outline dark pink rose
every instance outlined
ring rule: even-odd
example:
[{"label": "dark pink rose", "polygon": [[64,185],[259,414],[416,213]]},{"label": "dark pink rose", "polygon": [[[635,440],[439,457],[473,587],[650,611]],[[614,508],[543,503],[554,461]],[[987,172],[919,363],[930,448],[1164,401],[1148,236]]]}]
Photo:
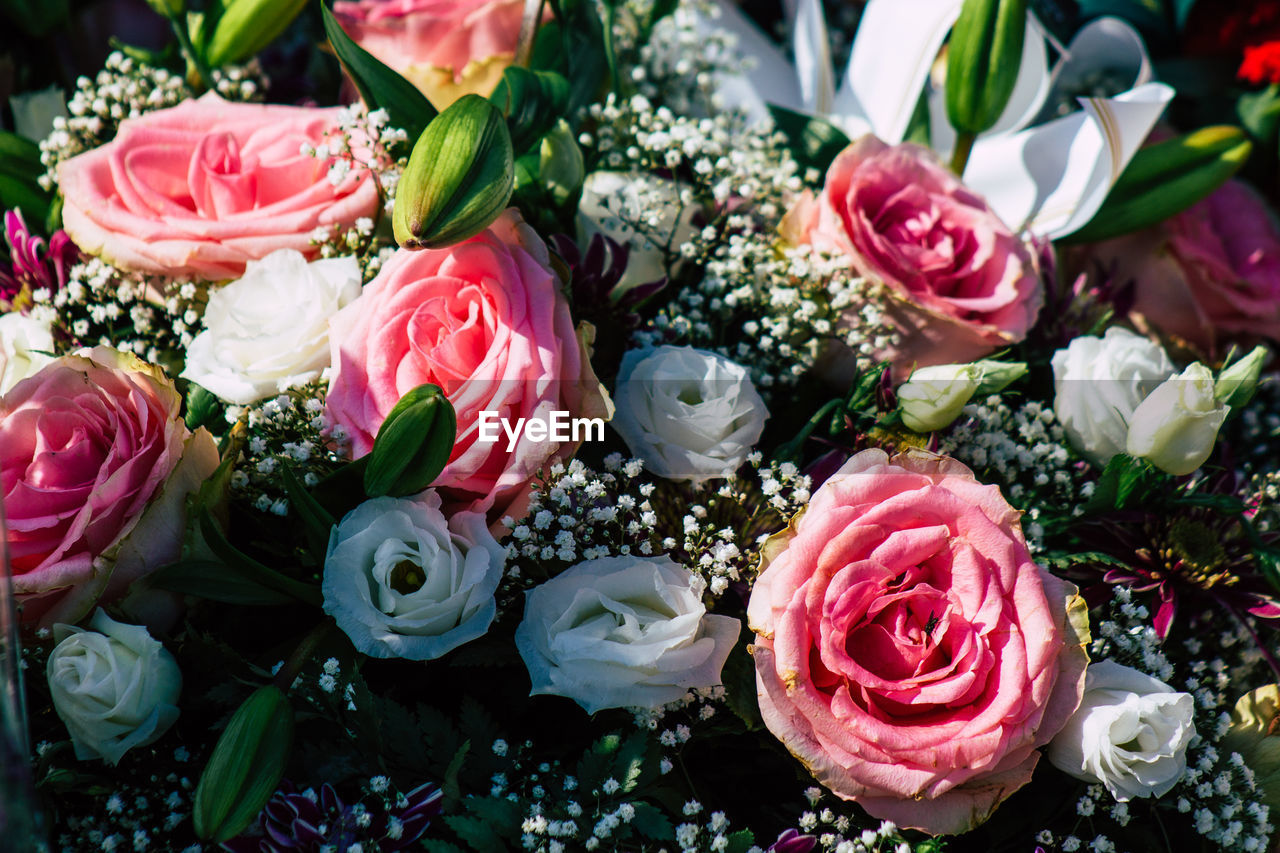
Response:
[{"label": "dark pink rose", "polygon": [[554,410],[584,417],[605,417],[607,404],[572,322],[559,277],[551,270],[547,247],[512,208],[479,236],[443,250],[398,251],[357,299],[330,320],[333,374],[327,398],[327,414],[349,434],[354,457],[368,453],[382,421],[405,393],[426,382],[443,389],[457,415],[457,438],[449,463],[434,485],[471,510],[488,511],[492,520],[508,510],[516,514],[527,498],[527,485],[539,469],[571,454],[576,445],[521,436],[509,452],[507,434],[490,443],[479,440],[479,414],[489,411],[515,428],[518,418],[546,420]]},{"label": "dark pink rose", "polygon": [[106,346],[78,355],[64,356],[17,384],[0,399],[0,488],[8,525],[7,541],[15,590],[24,607],[24,622],[41,616],[43,623],[78,621],[99,598],[120,596],[134,580],[179,557],[185,521],[185,498],[218,466],[218,453],[212,437],[203,429],[190,434],[179,415],[180,397],[160,370]]},{"label": "dark pink rose", "polygon": [[80,248],[123,268],[168,276],[192,276],[213,281],[240,277],[247,262],[288,247],[313,258],[318,252],[311,238],[317,227],[350,226],[359,218],[377,215],[380,193],[369,170],[355,168],[335,187],[327,177],[331,161],[304,154],[301,146],[320,146],[335,127],[337,110],[228,102],[212,93],[122,122],[115,140],[61,163],[57,175],[65,201],[63,216],[65,229]]},{"label": "dark pink rose", "polygon": [[866,135],[837,156],[827,172],[824,188],[816,199],[807,193],[783,220],[782,233],[795,244],[809,244],[825,252],[847,255],[858,273],[884,283],[890,292],[885,321],[898,331],[902,344],[879,355],[892,362],[903,380],[914,366],[968,362],[1026,337],[1043,303],[1043,287],[1027,247],[976,194],[969,190],[925,148],[908,143],[892,146]]},{"label": "dark pink rose", "polygon": [[954,460],[916,450],[890,458],[878,449],[856,454],[816,492],[806,509],[785,532],[768,541],[748,606],[761,711],[767,726],[823,785],[878,817],[934,834],[963,832],[986,820],[1003,800],[1030,780],[1042,747],[1063,727],[1080,702],[1087,662],[1088,609],[1072,587],[1037,566],[1030,557],[1019,524],[1019,513],[1006,503],[996,486],[978,483],[968,468]]},{"label": "dark pink rose", "polygon": [[1261,339],[1280,340],[1280,229],[1263,199],[1245,183],[1231,179],[1203,201],[1154,228],[1092,246],[1088,254],[1114,273],[1116,284],[1134,283],[1133,311],[1143,316],[1162,332],[1183,339],[1211,356],[1221,354],[1225,343],[1253,344]]}]

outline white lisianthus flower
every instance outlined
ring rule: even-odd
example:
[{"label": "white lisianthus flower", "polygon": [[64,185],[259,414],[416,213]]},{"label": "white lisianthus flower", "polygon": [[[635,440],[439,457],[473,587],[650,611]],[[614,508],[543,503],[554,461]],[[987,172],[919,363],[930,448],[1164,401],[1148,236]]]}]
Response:
[{"label": "white lisianthus flower", "polygon": [[67,726],[77,758],[84,759],[100,757],[114,766],[129,749],[154,742],[172,726],[179,716],[177,702],[182,683],[181,672],[172,655],[141,626],[117,623],[99,609],[91,620],[92,631],[57,623],[53,629],[57,644],[48,658],[46,672],[55,711]]},{"label": "white lisianthus flower", "polygon": [[616,411],[612,423],[632,451],[653,472],[668,479],[698,482],[731,475],[743,462],[761,436],[768,413],[745,368],[720,355],[688,347],[662,346],[653,349],[631,350],[622,359],[615,394]]},{"label": "white lisianthus flower", "polygon": [[506,553],[490,533],[483,513],[459,512],[446,520],[438,494],[429,490],[413,498],[377,498],[363,502],[343,518],[332,530],[322,580],[324,607],[360,652],[376,658],[434,659],[486,633],[496,614],[495,592],[503,574]]},{"label": "white lisianthus flower", "polygon": [[362,292],[359,264],[351,255],[308,262],[300,252],[283,248],[247,265],[244,276],[211,293],[203,318],[205,329],[196,336],[188,349],[183,377],[200,385],[227,402],[244,405],[319,378],[330,362],[329,319],[340,309],[354,300]]},{"label": "white lisianthus flower", "polygon": [[1125,802],[1135,797],[1162,797],[1182,778],[1186,769],[1186,748],[1195,734],[1193,697],[1133,668],[1104,660],[1091,664],[1087,670],[1085,692],[1079,708],[1049,746],[1046,754],[1053,765],[1077,779],[1103,784],[1117,801]]},{"label": "white lisianthus flower", "polygon": [[[583,183],[577,222],[580,242],[585,245],[597,232],[629,247],[627,270],[619,282],[622,289],[664,278],[667,274],[663,245],[675,248],[690,240],[695,233],[691,218],[698,208],[693,204],[682,204],[680,198],[681,187],[677,182],[651,175],[596,170],[588,175]],[[640,232],[631,225],[635,222],[645,223],[646,227]]]},{"label": "white lisianthus flower", "polygon": [[1054,411],[1073,447],[1093,463],[1101,467],[1117,454],[1125,451],[1130,420],[1140,403],[1159,385],[1175,373],[1175,368],[1160,345],[1121,327],[1111,327],[1103,337],[1086,336],[1075,339],[1066,349],[1056,351],[1051,360],[1055,383]]},{"label": "white lisianthus flower", "polygon": [[1199,468],[1211,455],[1219,431],[1231,408],[1215,398],[1215,380],[1211,371],[1203,364],[1193,363],[1180,374],[1167,380],[1150,394],[1133,413],[1127,436],[1127,452],[1132,456],[1146,459],[1165,472],[1178,476],[1189,474]]},{"label": "white lisianthus flower", "polygon": [[34,374],[47,364],[53,361],[54,344],[50,324],[15,312],[0,316],[0,395],[4,394],[18,382]]},{"label": "white lisianthus flower", "polygon": [[655,708],[681,698],[691,689],[721,684],[721,670],[740,633],[739,619],[707,613],[702,601],[705,581],[665,556],[647,558],[628,556],[600,558],[579,563],[527,593],[524,617],[515,634],[515,643],[532,677],[531,695],[548,694],[572,698],[590,714],[605,708]]}]

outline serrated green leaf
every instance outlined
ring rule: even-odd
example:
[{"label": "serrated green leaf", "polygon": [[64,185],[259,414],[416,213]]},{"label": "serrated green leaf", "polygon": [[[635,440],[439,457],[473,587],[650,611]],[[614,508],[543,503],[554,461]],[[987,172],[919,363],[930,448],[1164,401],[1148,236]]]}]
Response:
[{"label": "serrated green leaf", "polygon": [[618,733],[610,733],[594,742],[580,760],[574,774],[582,789],[589,792],[599,788],[608,776],[612,768],[614,757],[621,746],[622,740]]},{"label": "serrated green leaf", "polygon": [[620,793],[630,793],[640,785],[646,775],[646,760],[649,750],[649,738],[643,733],[637,732],[628,736],[619,748],[611,777],[620,783]]},{"label": "serrated green leaf", "polygon": [[459,777],[464,763],[471,747],[471,740],[466,740],[459,746],[447,767],[443,778],[442,789],[447,799],[455,801],[461,799],[461,790],[459,782]]},{"label": "serrated green leaf", "polygon": [[643,802],[637,802],[632,804],[636,812],[629,824],[635,831],[648,838],[658,842],[666,842],[674,839],[674,827],[670,819],[660,810],[651,804]]},{"label": "serrated green leaf", "polygon": [[403,129],[410,139],[418,139],[427,126],[437,116],[437,110],[414,85],[359,46],[344,31],[325,2],[321,0],[321,6],[324,31],[340,62],[351,78],[361,97],[370,110],[386,109],[392,127]]},{"label": "serrated green leaf", "polygon": [[478,853],[497,853],[508,849],[502,839],[488,823],[479,818],[463,815],[450,815],[443,818],[446,825],[457,834],[460,839],[469,845]]},{"label": "serrated green leaf", "polygon": [[727,845],[724,849],[725,853],[744,853],[754,846],[755,842],[753,833],[749,830],[743,829],[730,834],[727,839]]},{"label": "serrated green leaf", "polygon": [[821,118],[802,114],[771,104],[768,109],[774,120],[776,129],[787,138],[787,146],[801,169],[811,168],[823,175],[837,155],[851,144],[848,136],[832,124]]}]

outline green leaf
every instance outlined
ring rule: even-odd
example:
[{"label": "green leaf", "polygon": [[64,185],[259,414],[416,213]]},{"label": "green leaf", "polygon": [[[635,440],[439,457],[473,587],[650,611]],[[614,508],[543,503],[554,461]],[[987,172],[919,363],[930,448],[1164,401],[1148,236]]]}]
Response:
[{"label": "green leaf", "polygon": [[290,507],[303,523],[311,550],[319,562],[323,564],[327,551],[331,533],[336,522],[334,518],[311,494],[289,465],[285,465],[281,472],[282,481],[288,495]]},{"label": "green leaf", "polygon": [[199,529],[211,551],[228,565],[249,580],[290,596],[302,602],[319,607],[323,602],[323,597],[318,587],[295,580],[258,562],[234,547],[206,509],[198,514]]},{"label": "green leaf", "polygon": [[489,99],[505,115],[514,153],[524,153],[542,138],[566,112],[570,90],[569,82],[559,73],[552,71],[532,71],[514,65],[506,68],[500,81]]},{"label": "green leaf", "polygon": [[724,853],[745,853],[755,845],[755,841],[753,833],[749,830],[744,829],[732,833],[727,837],[728,844],[724,849]]},{"label": "green leaf", "polygon": [[1110,191],[1098,212],[1085,226],[1063,239],[1068,243],[1096,242],[1143,229],[1187,209],[1213,192],[1234,174],[1248,158],[1253,145],[1239,127],[1224,125],[1208,127],[1140,149]]},{"label": "green leaf", "polygon": [[609,775],[613,764],[613,760],[621,745],[621,736],[616,733],[611,733],[595,741],[579,761],[574,774],[577,778],[582,789],[588,792],[598,789]]},{"label": "green leaf", "polygon": [[722,670],[722,678],[725,688],[725,700],[730,709],[743,723],[749,732],[763,729],[763,722],[759,709],[754,662],[746,647],[754,638],[754,634],[744,624],[740,640],[731,651]]},{"label": "green leaf", "polygon": [[145,577],[146,586],[185,595],[190,595],[213,601],[246,606],[269,606],[293,603],[297,600],[292,596],[257,582],[219,562],[204,560],[190,560],[167,565]]},{"label": "green leaf", "polygon": [[507,849],[507,846],[491,825],[480,818],[462,815],[451,815],[444,817],[444,821],[458,836],[462,840],[473,848],[478,853],[496,853]]},{"label": "green leaf", "polygon": [[394,235],[398,244],[408,249],[441,248],[466,240],[487,228],[505,208],[514,190],[514,151],[505,120],[495,105],[478,95],[468,94],[456,101],[434,119],[418,139],[397,188],[393,218]]},{"label": "green leaf", "polygon": [[243,61],[255,55],[281,35],[305,7],[307,0],[230,0],[223,9],[203,50],[204,57],[210,67],[217,68]]},{"label": "green leaf", "polygon": [[530,62],[530,69],[559,71],[571,85],[567,115],[573,115],[579,109],[595,101],[611,78],[605,48],[604,27],[592,0],[548,0],[556,19],[539,28]]},{"label": "green leaf", "polygon": [[366,499],[364,488],[364,473],[370,457],[367,455],[342,466],[321,480],[311,491],[312,496],[335,518],[340,519]]},{"label": "green leaf", "polygon": [[1277,129],[1280,125],[1280,84],[1272,84],[1264,89],[1254,92],[1246,92],[1237,99],[1236,112],[1243,126],[1253,138],[1267,144],[1273,143],[1277,136]]},{"label": "green leaf", "polygon": [[447,798],[455,801],[461,799],[461,790],[459,782],[459,777],[464,763],[471,747],[471,740],[466,740],[459,746],[445,771],[441,788]]},{"label": "green leaf", "polygon": [[192,382],[187,390],[186,403],[187,412],[185,418],[186,425],[191,431],[212,423],[218,417],[222,410],[221,402],[217,396],[205,388]]},{"label": "green leaf", "polygon": [[448,462],[458,433],[453,407],[438,386],[425,383],[409,391],[396,404],[380,426],[364,474],[364,490],[369,497],[391,496],[398,497],[419,494],[435,480]]},{"label": "green leaf", "polygon": [[965,0],[947,47],[946,104],[948,119],[959,134],[977,135],[991,128],[999,119],[1014,89],[1020,67],[1027,23],[1027,0]]},{"label": "green leaf", "polygon": [[325,33],[343,67],[348,73],[369,110],[386,109],[391,126],[405,130],[410,139],[417,139],[438,113],[433,105],[414,85],[359,46],[347,35],[325,3],[320,0]]},{"label": "green leaf", "polygon": [[243,703],[233,716],[219,739],[199,781],[193,800],[193,820],[197,836],[203,840],[219,843],[229,840],[244,830],[267,802],[283,775],[292,743],[294,724],[293,711],[284,693],[272,684],[260,688]]},{"label": "green leaf", "polygon": [[643,783],[646,776],[652,775],[645,772],[649,748],[649,739],[644,733],[636,732],[627,737],[619,749],[612,777],[620,783],[620,793],[630,793]]},{"label": "green leaf", "polygon": [[637,802],[632,804],[635,810],[634,818],[630,821],[630,826],[643,836],[658,842],[670,841],[674,839],[674,826],[668,817],[658,808],[648,803],[642,802]]},{"label": "green leaf", "polygon": [[824,175],[836,156],[850,144],[849,138],[839,129],[822,118],[804,115],[772,104],[769,108],[777,129],[787,138],[787,145],[801,169],[812,168]]},{"label": "green leaf", "polygon": [[1094,493],[1085,506],[1085,514],[1105,513],[1114,510],[1120,510],[1142,503],[1167,481],[1168,477],[1146,461],[1121,453],[1113,457],[1108,463],[1096,484]]}]

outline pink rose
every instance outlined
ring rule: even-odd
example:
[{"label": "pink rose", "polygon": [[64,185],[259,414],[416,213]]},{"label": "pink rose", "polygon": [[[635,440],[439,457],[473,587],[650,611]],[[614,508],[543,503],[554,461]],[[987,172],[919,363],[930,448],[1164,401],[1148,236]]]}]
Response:
[{"label": "pink rose", "polygon": [[463,243],[442,250],[398,251],[357,299],[330,320],[330,343],[334,370],[327,398],[327,414],[350,435],[354,457],[367,453],[384,418],[403,394],[426,382],[440,386],[456,410],[457,436],[450,462],[433,485],[471,510],[489,511],[491,519],[509,509],[516,514],[527,496],[520,494],[541,467],[570,455],[574,446],[522,435],[508,453],[508,437],[500,427],[497,442],[479,441],[479,414],[489,411],[515,429],[518,418],[548,420],[552,411],[567,411],[579,417],[607,417],[607,404],[573,324],[559,278],[550,268],[547,247],[512,208],[485,232]]},{"label": "pink rose", "polygon": [[379,207],[379,190],[369,171],[355,168],[336,188],[326,177],[331,162],[301,153],[302,144],[318,146],[335,126],[337,110],[226,102],[214,93],[123,122],[114,141],[63,162],[57,175],[65,200],[64,227],[78,246],[121,267],[169,276],[188,275],[214,281],[242,276],[246,263],[287,247],[313,257],[317,252],[310,239],[317,226],[352,225],[358,218],[375,216]]},{"label": "pink rose", "polygon": [[757,636],[753,650],[761,712],[768,727],[820,782],[842,798],[854,800],[874,816],[934,834],[963,832],[986,820],[1004,799],[1030,779],[1042,747],[1062,728],[1081,700],[1086,665],[1087,609],[1072,587],[1032,563],[1020,529],[1018,512],[1005,502],[996,486],[977,483],[970,470],[954,460],[916,450],[890,458],[878,449],[856,454],[815,493],[805,513],[765,546],[762,572],[752,590],[747,617]]},{"label": "pink rose", "polygon": [[417,86],[439,110],[468,92],[488,97],[513,59],[518,43],[525,0],[340,0],[333,5],[336,17],[355,42]]},{"label": "pink rose", "polygon": [[897,330],[902,344],[880,355],[893,362],[899,379],[905,379],[913,366],[968,362],[1026,337],[1043,303],[1043,287],[1025,244],[1003,224],[982,198],[970,191],[926,149],[912,144],[889,146],[872,136],[864,136],[836,157],[827,172],[824,188],[816,200],[807,193],[783,220],[782,231],[795,244],[809,244],[828,253],[848,255],[858,273],[884,283],[891,293],[885,320]]},{"label": "pink rose", "polygon": [[1224,342],[1255,343],[1261,338],[1280,340],[1280,230],[1262,198],[1245,183],[1232,179],[1198,204],[1155,227],[1092,246],[1088,252],[1121,284],[1133,281],[1134,310],[1163,332],[1181,339],[1212,355],[1220,354]]},{"label": "pink rose", "polygon": [[23,621],[42,616],[42,624],[78,621],[100,597],[113,598],[123,593],[133,581],[178,557],[182,541],[185,499],[219,464],[213,438],[203,429],[190,434],[179,415],[180,397],[160,370],[106,346],[63,357],[13,387],[0,401],[0,488],[8,524],[7,540],[15,591],[24,604]]}]

